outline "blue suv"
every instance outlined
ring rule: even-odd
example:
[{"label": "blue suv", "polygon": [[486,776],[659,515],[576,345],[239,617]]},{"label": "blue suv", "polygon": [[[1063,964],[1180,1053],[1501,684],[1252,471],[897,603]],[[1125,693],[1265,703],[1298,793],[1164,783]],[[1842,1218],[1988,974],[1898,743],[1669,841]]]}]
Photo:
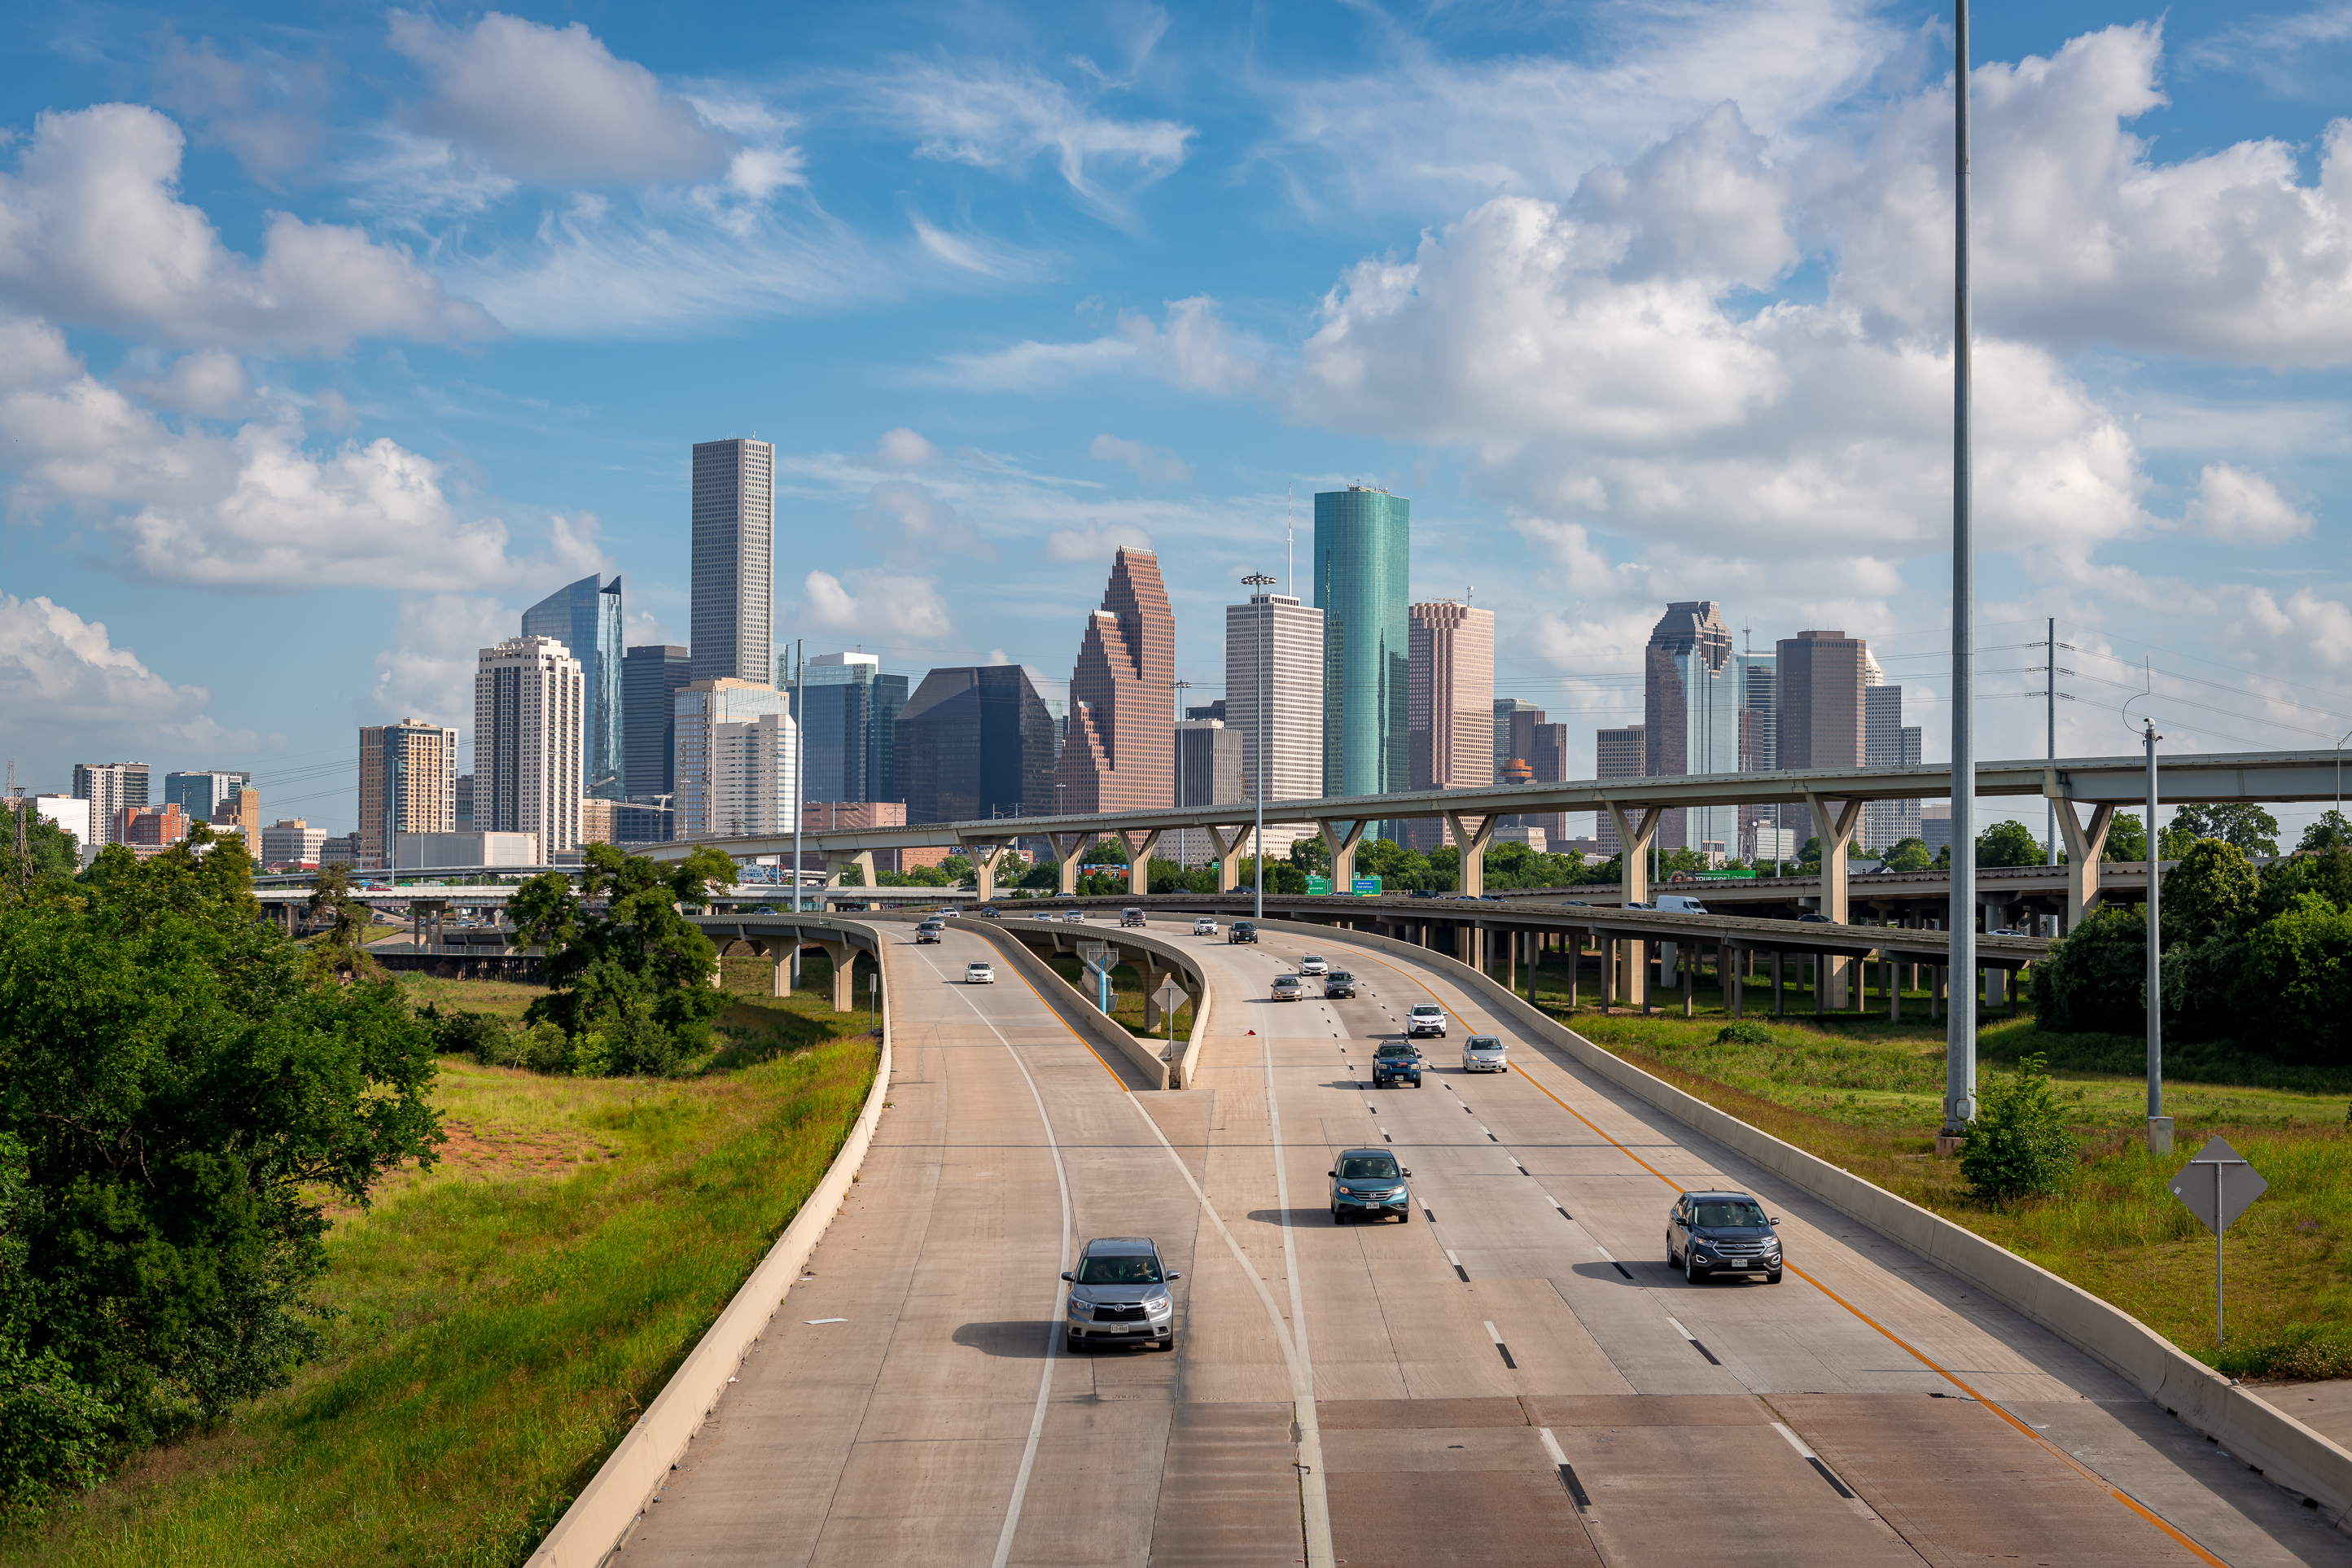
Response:
[{"label": "blue suv", "polygon": [[1378,1047],[1374,1060],[1373,1079],[1376,1088],[1383,1088],[1398,1083],[1409,1083],[1417,1089],[1423,1083],[1423,1062],[1417,1049],[1407,1042],[1391,1041],[1383,1043]]},{"label": "blue suv", "polygon": [[1335,1226],[1358,1217],[1385,1217],[1391,1215],[1409,1224],[1411,1197],[1406,1180],[1412,1173],[1399,1165],[1391,1149],[1381,1147],[1343,1149],[1329,1174],[1332,1180],[1331,1205]]}]

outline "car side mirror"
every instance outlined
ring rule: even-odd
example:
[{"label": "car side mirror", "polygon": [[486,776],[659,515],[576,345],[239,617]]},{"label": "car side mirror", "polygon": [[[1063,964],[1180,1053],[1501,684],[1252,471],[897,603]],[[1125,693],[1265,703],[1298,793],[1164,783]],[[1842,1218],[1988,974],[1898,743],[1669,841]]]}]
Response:
[{"label": "car side mirror", "polygon": [[1405,1177],[1411,1177],[1412,1173],[1409,1168],[1402,1168],[1402,1173]]},{"label": "car side mirror", "polygon": [[1776,1226],[1783,1222],[1780,1216],[1771,1216],[1769,1223]]},{"label": "car side mirror", "polygon": [[1060,1274],[1060,1279],[1065,1281],[1074,1281],[1074,1276],[1072,1272],[1065,1271]]},{"label": "car side mirror", "polygon": [[1170,1271],[1167,1276],[1168,1280],[1171,1282],[1181,1280],[1182,1277],[1182,1273],[1176,1271]]},{"label": "car side mirror", "polygon": [[1336,1170],[1327,1171],[1327,1176],[1335,1179],[1337,1175]]}]

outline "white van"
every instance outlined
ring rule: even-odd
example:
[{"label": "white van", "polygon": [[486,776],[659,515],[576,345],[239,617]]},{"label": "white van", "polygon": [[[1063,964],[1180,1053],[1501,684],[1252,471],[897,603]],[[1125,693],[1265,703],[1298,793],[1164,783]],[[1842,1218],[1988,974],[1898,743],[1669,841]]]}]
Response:
[{"label": "white van", "polygon": [[1673,912],[1695,914],[1706,914],[1709,912],[1697,898],[1679,895],[1664,894],[1657,897],[1654,907],[1659,912]]}]

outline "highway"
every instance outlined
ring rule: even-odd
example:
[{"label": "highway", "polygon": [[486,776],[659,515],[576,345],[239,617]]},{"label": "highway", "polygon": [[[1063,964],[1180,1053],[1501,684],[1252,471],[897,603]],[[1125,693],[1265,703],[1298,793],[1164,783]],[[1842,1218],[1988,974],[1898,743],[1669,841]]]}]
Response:
[{"label": "highway", "polygon": [[[1375,955],[1336,932],[1234,948],[1198,938],[1220,1000],[1196,1089],[1135,1093],[1002,961],[994,987],[959,984],[964,963],[994,952],[951,923],[945,943],[894,952],[891,1101],[861,1180],[772,1329],[614,1563],[1268,1564],[1766,1563],[2320,1563],[2352,1558],[2345,1538],[2077,1352],[1872,1233],[1542,1053],[1454,992],[1435,963]],[[1177,1350],[1064,1351],[1059,1275],[1089,1236],[1149,1234],[1179,1271]],[[1664,1266],[1664,1218],[1678,1187],[1748,1189],[1785,1221],[1787,1278],[1690,1283]],[[1324,1176],[1339,1147],[1386,1142],[1414,1173],[1411,1223],[1333,1227]],[[1370,1089],[1368,1059],[1411,1004],[1434,995],[1455,1015],[1422,1089]],[[1309,943],[1366,983],[1356,1001],[1262,1001]],[[1510,1040],[1514,1071],[1465,1077],[1455,1065],[1467,1029]]]}]

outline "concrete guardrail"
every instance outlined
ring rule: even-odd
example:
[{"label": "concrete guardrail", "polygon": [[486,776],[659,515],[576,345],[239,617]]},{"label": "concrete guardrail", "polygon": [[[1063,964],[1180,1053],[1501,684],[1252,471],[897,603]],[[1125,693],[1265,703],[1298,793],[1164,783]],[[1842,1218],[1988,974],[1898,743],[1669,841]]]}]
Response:
[{"label": "concrete guardrail", "polygon": [[[1164,1089],[1171,1086],[1172,1066],[1160,1057],[1150,1040],[1136,1036],[1100,1011],[1056,972],[1024,940],[1029,933],[998,922],[968,917],[964,929],[978,932],[1003,952],[1060,1018],[1099,1049],[1114,1054],[1139,1070],[1150,1089]],[[1055,932],[1040,929],[1039,939],[1076,931]]]},{"label": "concrete guardrail", "polygon": [[1335,935],[1429,965],[1580,1066],[1788,1181],[2000,1300],[2117,1373],[2161,1407],[2274,1483],[2316,1501],[2342,1530],[2352,1516],[2352,1452],[2198,1362],[2132,1316],[1991,1241],[1708,1105],[1569,1030],[1478,970],[1446,955],[1371,932],[1339,932],[1312,922],[1284,921],[1279,926]]},{"label": "concrete guardrail", "polygon": [[877,932],[876,957],[883,968],[880,1051],[872,1089],[840,1152],[775,1244],[657,1395],[528,1560],[530,1568],[598,1568],[646,1509],[769,1323],[846,1197],[870,1147],[888,1091],[892,1066],[887,962]]}]

